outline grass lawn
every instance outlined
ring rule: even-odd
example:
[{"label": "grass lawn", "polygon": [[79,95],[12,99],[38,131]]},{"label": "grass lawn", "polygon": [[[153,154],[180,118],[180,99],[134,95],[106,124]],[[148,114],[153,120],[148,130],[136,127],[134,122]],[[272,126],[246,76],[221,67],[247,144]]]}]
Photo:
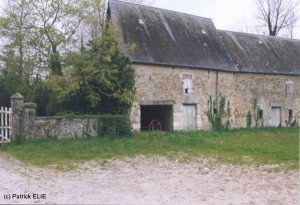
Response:
[{"label": "grass lawn", "polygon": [[178,154],[183,154],[186,160],[192,160],[197,158],[197,156],[203,156],[213,157],[225,162],[236,164],[247,164],[251,163],[268,164],[278,164],[283,163],[288,165],[293,169],[299,169],[299,128],[283,128],[279,129],[273,128],[263,128],[261,129],[239,129],[228,132],[209,132],[205,131],[189,132],[137,132],[131,137],[127,137],[118,139],[104,138],[105,137],[65,140],[41,139],[28,140],[18,145],[13,143],[3,145],[0,149],[0,154],[3,153],[13,156],[29,164],[41,166],[52,165],[57,167],[72,166],[90,160],[130,157],[141,155],[151,155],[155,154],[167,156],[172,158],[178,156]]}]

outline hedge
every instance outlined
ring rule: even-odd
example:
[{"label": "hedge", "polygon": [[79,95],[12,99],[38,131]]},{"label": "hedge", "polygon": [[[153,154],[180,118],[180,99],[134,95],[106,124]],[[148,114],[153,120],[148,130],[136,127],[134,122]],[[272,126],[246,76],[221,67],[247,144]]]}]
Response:
[{"label": "hedge", "polygon": [[97,116],[98,120],[98,134],[99,136],[103,135],[116,136],[128,136],[132,135],[132,128],[130,120],[126,116],[122,115],[116,115],[106,114],[104,115],[99,115]]}]

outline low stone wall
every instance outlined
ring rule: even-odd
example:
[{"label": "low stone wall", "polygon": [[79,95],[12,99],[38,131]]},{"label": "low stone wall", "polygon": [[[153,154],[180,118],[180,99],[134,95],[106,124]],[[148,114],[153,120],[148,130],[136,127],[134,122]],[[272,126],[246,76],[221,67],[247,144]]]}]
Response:
[{"label": "low stone wall", "polygon": [[94,137],[108,134],[114,137],[122,136],[131,134],[131,126],[129,120],[124,116],[103,115],[92,117],[85,117],[77,116],[73,117],[68,116],[64,117],[36,117],[36,111],[37,105],[34,103],[24,103],[24,97],[18,93],[11,97],[12,117],[13,126],[12,132],[11,139],[15,139],[15,136],[20,135],[29,138],[39,137],[44,138],[69,138],[90,137]]},{"label": "low stone wall", "polygon": [[63,117],[37,117],[35,118],[34,131],[34,136],[43,137],[47,137],[47,138],[51,137],[60,138],[74,138],[92,136],[90,137],[95,137],[100,134],[99,133],[99,120],[97,119],[81,118],[77,118],[71,119]]}]

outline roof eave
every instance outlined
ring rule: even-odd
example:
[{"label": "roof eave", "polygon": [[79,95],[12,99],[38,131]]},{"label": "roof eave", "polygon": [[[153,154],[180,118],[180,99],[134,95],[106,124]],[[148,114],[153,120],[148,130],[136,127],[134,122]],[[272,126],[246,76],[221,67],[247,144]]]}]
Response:
[{"label": "roof eave", "polygon": [[164,66],[171,67],[175,68],[175,67],[199,69],[203,70],[212,71],[224,72],[228,73],[239,74],[252,74],[271,75],[277,75],[294,76],[300,76],[300,74],[294,73],[289,73],[271,72],[264,72],[246,71],[238,71],[240,70],[235,71],[218,69],[214,68],[204,67],[195,66],[187,65],[169,64],[159,63],[146,62],[140,61],[138,61],[134,60],[136,61],[131,61],[133,65],[134,64],[152,65],[155,66]]}]

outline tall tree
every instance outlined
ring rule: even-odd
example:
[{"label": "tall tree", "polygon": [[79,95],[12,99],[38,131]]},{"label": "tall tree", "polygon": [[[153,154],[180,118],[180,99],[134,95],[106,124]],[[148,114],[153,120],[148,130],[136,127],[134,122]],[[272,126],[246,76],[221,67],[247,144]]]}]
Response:
[{"label": "tall tree", "polygon": [[[296,10],[298,4],[296,1],[288,0],[257,0],[258,16],[259,21],[260,19],[261,25],[261,26],[266,27],[270,36],[276,36],[280,33],[279,32],[285,29],[293,29],[298,19],[297,17]],[[290,31],[291,34],[294,31]]]},{"label": "tall tree", "polygon": [[[296,23],[292,23],[294,24],[289,24],[287,27],[287,31],[290,38],[294,38],[294,34],[296,26]],[[291,15],[291,22],[297,22],[298,19],[295,12]]]},{"label": "tall tree", "polygon": [[11,0],[6,2],[6,6],[3,10],[0,19],[0,31],[1,41],[4,43],[0,57],[0,59],[6,68],[4,72],[10,72],[11,74],[18,75],[22,78],[27,77],[32,74],[34,65],[37,65],[37,52],[35,52],[34,48],[38,40],[37,40],[33,34],[35,33],[33,26],[34,20],[31,15],[31,13],[33,8],[29,0]]},{"label": "tall tree", "polygon": [[90,43],[90,47],[88,47],[86,51],[80,53],[76,52],[70,53],[63,76],[51,76],[49,79],[49,84],[57,94],[58,100],[65,104],[64,108],[68,111],[90,113],[97,113],[128,114],[128,111],[135,97],[134,80],[134,71],[130,64],[130,59],[121,54],[119,50],[119,44],[121,40],[118,36],[119,31],[117,27],[110,23],[108,23],[106,27],[103,29],[101,38],[94,38]]},{"label": "tall tree", "polygon": [[[84,15],[83,23],[81,25],[76,34],[81,40],[79,43],[81,48],[85,47],[89,42],[92,39],[101,37],[103,27],[105,26],[106,21],[106,17],[107,5],[108,1],[106,0],[90,0],[89,2],[88,0],[88,5],[84,8],[85,10],[83,11]],[[140,4],[151,5],[156,1],[154,0],[124,0],[122,1]]]},{"label": "tall tree", "polygon": [[[25,62],[30,62],[31,69],[33,70],[39,67],[44,67],[53,74],[61,74],[62,70],[62,63],[61,59],[68,50],[72,49],[76,40],[74,33],[75,34],[83,18],[83,13],[84,9],[87,5],[88,0],[6,0],[4,7],[3,13],[0,18],[0,30],[5,49],[0,60],[8,65],[10,59],[15,63],[14,59],[17,58],[18,70],[24,70]],[[27,61],[30,55],[35,62]],[[13,54],[13,59],[11,58],[11,54]]]},{"label": "tall tree", "polygon": [[93,38],[97,38],[101,36],[102,30],[105,24],[106,14],[106,1],[104,0],[89,0],[89,4],[84,12],[84,18],[83,20],[84,24],[84,28],[83,32],[89,36],[86,36],[90,41],[92,37]]},{"label": "tall tree", "polygon": [[82,0],[34,0],[33,3],[35,10],[34,18],[36,19],[36,28],[43,34],[45,39],[47,40],[49,56],[49,66],[53,74],[61,75],[62,70],[61,61],[61,52],[64,52],[72,42],[74,40],[73,38],[83,18],[82,12],[86,5],[86,1]]}]

